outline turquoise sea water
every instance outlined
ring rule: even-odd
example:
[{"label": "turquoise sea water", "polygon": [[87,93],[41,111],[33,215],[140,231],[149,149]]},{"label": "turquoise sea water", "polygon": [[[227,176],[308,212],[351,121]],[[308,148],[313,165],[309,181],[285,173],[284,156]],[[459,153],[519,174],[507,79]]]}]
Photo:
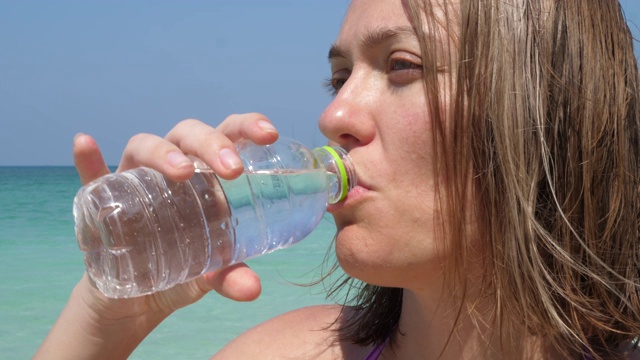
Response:
[{"label": "turquoise sea water", "polygon": [[[65,304],[69,294],[84,271],[83,257],[77,246],[73,228],[72,200],[80,185],[74,167],[0,167],[0,359],[28,359],[33,355]],[[306,239],[296,246],[254,259],[248,263],[262,278],[263,292],[259,300],[249,303],[236,303],[213,293],[192,306],[179,310],[157,328],[132,355],[130,359],[207,359],[231,339],[250,327],[276,315],[292,309],[313,304],[326,303],[321,287],[301,287],[292,283],[304,283],[317,278],[317,270],[331,241],[335,228],[329,217],[325,217],[316,230]]]}]

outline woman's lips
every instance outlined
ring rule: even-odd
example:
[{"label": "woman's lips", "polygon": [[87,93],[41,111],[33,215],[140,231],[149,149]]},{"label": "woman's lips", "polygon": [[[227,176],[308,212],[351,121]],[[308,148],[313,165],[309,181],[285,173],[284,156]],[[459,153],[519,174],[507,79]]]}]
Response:
[{"label": "woman's lips", "polygon": [[345,199],[337,203],[333,204],[329,204],[327,208],[327,212],[332,213],[337,212],[344,209],[352,206],[365,196],[370,190],[361,184],[360,183],[351,189]]}]

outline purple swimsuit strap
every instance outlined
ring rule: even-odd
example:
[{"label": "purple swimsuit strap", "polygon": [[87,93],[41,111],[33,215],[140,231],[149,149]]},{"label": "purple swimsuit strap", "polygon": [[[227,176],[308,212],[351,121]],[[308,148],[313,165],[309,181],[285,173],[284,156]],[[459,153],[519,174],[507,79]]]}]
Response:
[{"label": "purple swimsuit strap", "polygon": [[364,359],[365,360],[377,360],[383,351],[390,339],[391,335],[389,335],[385,340],[385,341],[377,345],[376,346]]},{"label": "purple swimsuit strap", "polygon": [[377,345],[365,358],[364,360],[377,360],[380,355],[384,349],[386,345],[386,341],[382,343]]}]

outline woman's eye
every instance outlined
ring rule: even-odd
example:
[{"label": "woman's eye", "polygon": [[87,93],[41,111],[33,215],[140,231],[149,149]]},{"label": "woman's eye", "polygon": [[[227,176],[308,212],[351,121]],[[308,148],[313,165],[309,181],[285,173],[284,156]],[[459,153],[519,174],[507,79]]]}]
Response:
[{"label": "woman's eye", "polygon": [[329,79],[325,80],[324,86],[332,95],[333,96],[337,95],[337,94],[342,87],[346,81],[346,79],[330,78],[332,79]]},{"label": "woman's eye", "polygon": [[334,73],[332,77],[325,82],[325,87],[335,96],[346,82],[349,74],[345,71],[340,71],[335,73]]},{"label": "woman's eye", "polygon": [[409,84],[422,78],[423,67],[418,58],[414,61],[411,61],[404,58],[394,57],[389,59],[387,66],[387,75],[391,83],[399,86]]},{"label": "woman's eye", "polygon": [[415,70],[422,70],[422,65],[406,60],[402,59],[398,59],[396,60],[390,60],[389,65],[389,71]]},{"label": "woman's eye", "polygon": [[334,91],[339,91],[346,82],[346,79],[338,78],[334,79],[331,79],[331,84]]}]

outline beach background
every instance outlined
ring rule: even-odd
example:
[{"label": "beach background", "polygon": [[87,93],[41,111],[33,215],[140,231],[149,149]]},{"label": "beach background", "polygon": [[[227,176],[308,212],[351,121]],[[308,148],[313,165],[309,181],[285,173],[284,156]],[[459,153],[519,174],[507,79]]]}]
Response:
[{"label": "beach background", "polygon": [[[28,359],[32,356],[61,311],[73,287],[84,272],[83,256],[78,248],[73,229],[72,200],[80,184],[74,167],[0,167],[0,247],[0,359]],[[262,277],[263,292],[259,300],[247,303],[235,303],[212,292],[197,303],[176,312],[156,329],[132,355],[130,359],[207,359],[234,337],[251,327],[271,317],[299,307],[326,302],[321,286],[309,287],[295,285],[317,279],[318,268],[336,230],[330,218],[326,216],[316,230],[307,238],[295,246],[248,261],[249,265]]]}]

